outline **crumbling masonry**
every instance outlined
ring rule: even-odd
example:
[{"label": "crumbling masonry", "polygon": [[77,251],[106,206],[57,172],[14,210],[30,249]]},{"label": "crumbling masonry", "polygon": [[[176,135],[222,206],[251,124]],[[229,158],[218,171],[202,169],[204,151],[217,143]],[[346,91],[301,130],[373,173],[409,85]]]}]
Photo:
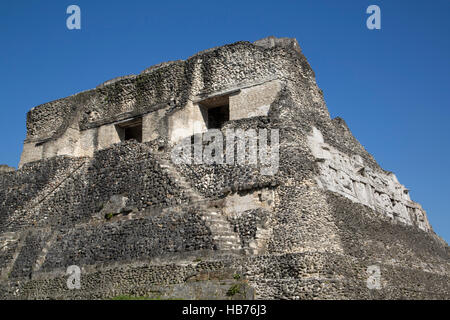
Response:
[{"label": "crumbling masonry", "polygon": [[[93,89],[33,108],[27,115],[27,134],[18,171],[5,166],[0,167],[0,298],[48,299],[108,298],[123,294],[192,299],[210,298],[329,299],[396,299],[449,298],[449,246],[434,233],[421,206],[410,199],[407,189],[399,183],[394,174],[384,170],[353,136],[342,118],[331,119],[313,72],[295,39],[269,37],[252,43],[239,42],[201,52],[183,61],[168,62],[146,69],[140,74],[111,80]],[[279,169],[275,175],[260,175],[259,164],[175,164],[170,157],[172,148],[183,139],[202,134],[210,129],[279,129]],[[66,268],[72,264],[81,267],[81,289],[70,290],[67,286]],[[376,266],[381,272],[379,288],[367,286],[369,266]]]}]

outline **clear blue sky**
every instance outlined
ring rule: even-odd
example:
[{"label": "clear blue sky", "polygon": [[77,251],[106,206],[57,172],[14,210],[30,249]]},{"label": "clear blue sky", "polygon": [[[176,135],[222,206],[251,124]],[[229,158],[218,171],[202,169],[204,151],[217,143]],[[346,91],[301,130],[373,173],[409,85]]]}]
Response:
[{"label": "clear blue sky", "polygon": [[[401,183],[410,188],[412,198],[423,205],[436,232],[450,243],[449,187],[450,177],[449,162],[450,82],[450,4],[450,0],[386,1],[343,0],[277,1],[192,1],[98,1],[90,0],[56,1],[33,0],[29,1],[0,1],[0,125],[3,136],[0,140],[0,163],[17,166],[26,132],[26,112],[34,106],[92,88],[104,81],[119,76],[139,72],[151,65],[168,60],[184,59],[201,50],[241,40],[253,41],[270,35],[296,37],[316,74],[319,86],[323,90],[331,115],[343,117],[357,138],[385,169],[395,172]],[[66,9],[71,3],[81,7],[82,29],[69,31],[66,27]],[[381,7],[381,30],[367,30],[365,21],[368,15],[364,12],[371,3]]]}]

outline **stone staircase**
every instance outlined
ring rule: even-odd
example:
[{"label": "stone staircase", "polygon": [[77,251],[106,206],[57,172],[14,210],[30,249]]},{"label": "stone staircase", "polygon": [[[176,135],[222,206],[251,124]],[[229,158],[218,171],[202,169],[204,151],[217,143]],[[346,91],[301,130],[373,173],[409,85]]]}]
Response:
[{"label": "stone staircase", "polygon": [[240,238],[238,233],[235,232],[226,218],[222,213],[220,208],[217,208],[211,205],[211,200],[205,198],[197,192],[187,180],[179,172],[169,159],[165,158],[161,153],[154,156],[156,156],[161,167],[184,191],[190,200],[190,204],[196,207],[202,219],[210,230],[211,230],[214,241],[215,241],[217,250],[232,251],[241,251],[242,249]]},{"label": "stone staircase", "polygon": [[226,250],[237,251],[242,249],[239,235],[233,230],[230,224],[219,210],[215,208],[204,208],[202,219],[212,232],[213,238],[217,245],[217,250]]}]

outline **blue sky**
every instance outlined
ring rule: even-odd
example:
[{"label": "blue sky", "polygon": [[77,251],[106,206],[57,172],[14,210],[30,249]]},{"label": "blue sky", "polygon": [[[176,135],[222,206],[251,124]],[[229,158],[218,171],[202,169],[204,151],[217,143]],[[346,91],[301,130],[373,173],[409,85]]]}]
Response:
[{"label": "blue sky", "polygon": [[[344,118],[355,136],[386,170],[394,171],[402,184],[410,188],[412,199],[422,204],[427,212],[434,230],[449,243],[450,237],[450,217],[448,210],[450,171],[448,165],[450,131],[448,127],[450,119],[450,28],[449,24],[450,4],[449,0],[417,1],[354,1],[350,0],[270,1],[124,1],[56,1],[0,1],[0,125],[3,135],[0,141],[0,163],[17,166],[26,132],[26,112],[34,106],[92,88],[109,79],[119,76],[139,72],[151,65],[170,60],[184,59],[201,50],[241,40],[253,41],[270,35],[296,38],[316,74],[318,85],[323,91],[331,115]],[[66,7],[75,3],[81,8],[82,30],[68,30],[66,26]],[[381,8],[381,30],[367,30],[365,9],[373,3]]]}]

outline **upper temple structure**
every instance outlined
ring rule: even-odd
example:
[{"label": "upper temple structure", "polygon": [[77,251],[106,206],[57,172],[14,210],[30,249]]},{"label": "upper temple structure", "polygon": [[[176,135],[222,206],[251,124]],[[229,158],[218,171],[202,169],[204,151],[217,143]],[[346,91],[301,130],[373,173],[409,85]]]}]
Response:
[{"label": "upper temple structure", "polygon": [[[384,170],[356,139],[341,118],[331,119],[313,72],[295,39],[269,37],[252,43],[244,41],[199,52],[186,60],[168,62],[153,66],[136,75],[125,76],[105,82],[94,89],[35,107],[27,115],[27,134],[18,170],[0,165],[0,299],[61,299],[110,298],[121,295],[195,299],[450,299],[450,248],[433,230],[422,207],[410,198],[409,190],[398,181],[394,173]],[[187,142],[200,145],[193,146],[192,161],[174,161],[174,149]],[[70,265],[81,269],[81,288],[68,289],[66,271]],[[262,150],[272,152],[272,172],[260,170],[267,165]],[[222,161],[206,161],[213,145],[212,156]]]}]

